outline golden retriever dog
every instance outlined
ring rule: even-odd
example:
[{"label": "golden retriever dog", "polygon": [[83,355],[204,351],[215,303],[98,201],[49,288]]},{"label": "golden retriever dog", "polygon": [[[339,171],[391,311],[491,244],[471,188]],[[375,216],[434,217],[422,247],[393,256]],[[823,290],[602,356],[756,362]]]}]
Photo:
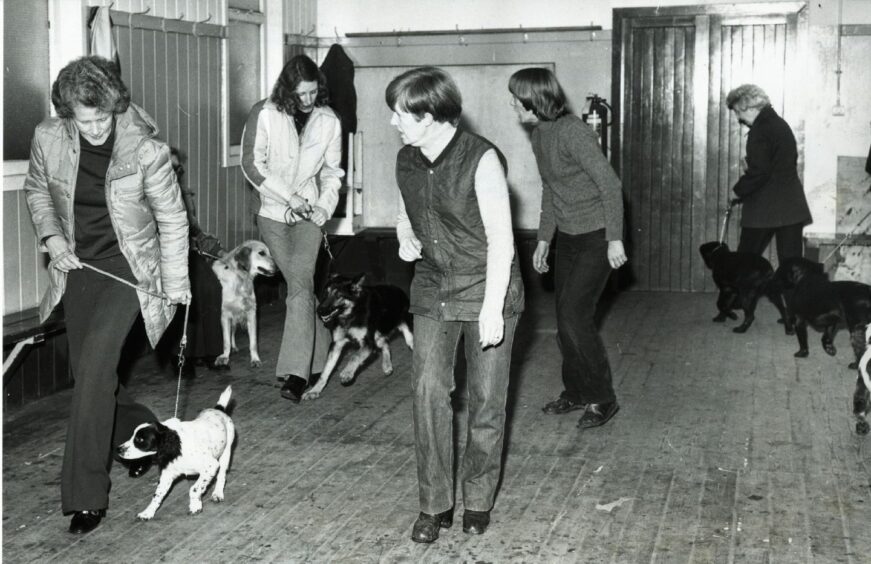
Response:
[{"label": "golden retriever dog", "polygon": [[255,277],[259,275],[272,276],[276,271],[276,266],[266,245],[260,241],[249,240],[244,242],[224,255],[220,260],[216,260],[212,267],[222,287],[221,321],[223,337],[223,353],[215,359],[215,366],[228,366],[231,351],[236,351],[235,334],[237,326],[246,325],[249,338],[250,367],[258,367],[262,365],[258,350],[256,316],[257,306],[253,283]]}]

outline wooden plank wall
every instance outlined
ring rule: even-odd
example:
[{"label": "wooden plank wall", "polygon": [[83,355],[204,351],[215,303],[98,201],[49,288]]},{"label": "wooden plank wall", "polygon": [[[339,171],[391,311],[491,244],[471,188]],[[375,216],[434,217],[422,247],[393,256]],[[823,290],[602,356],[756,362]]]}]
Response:
[{"label": "wooden plank wall", "polygon": [[171,32],[127,26],[123,18],[114,27],[124,80],[131,92],[132,99],[152,115],[161,130],[160,137],[179,149],[185,157],[186,174],[183,183],[195,191],[199,222],[204,229],[218,236],[226,248],[230,248],[253,236],[255,228],[250,210],[251,196],[239,166],[224,167],[222,161],[221,84],[221,37],[194,34],[192,25],[183,31]]},{"label": "wooden plank wall", "polygon": [[632,28],[627,73],[631,74],[630,89],[626,110],[625,149],[629,157],[623,172],[630,226],[629,241],[636,283],[643,289],[677,291],[689,288],[697,254],[692,225],[693,105],[693,84],[695,29],[688,21]]}]

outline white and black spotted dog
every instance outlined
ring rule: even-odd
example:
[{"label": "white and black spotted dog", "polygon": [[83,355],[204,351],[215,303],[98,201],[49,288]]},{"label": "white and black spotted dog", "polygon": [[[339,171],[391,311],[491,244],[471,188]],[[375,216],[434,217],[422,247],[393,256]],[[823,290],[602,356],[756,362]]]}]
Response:
[{"label": "white and black spotted dog", "polygon": [[189,510],[192,515],[202,511],[202,497],[214,478],[215,484],[211,499],[216,502],[223,501],[226,476],[230,461],[233,441],[235,437],[235,426],[226,409],[233,389],[229,385],[221,395],[216,406],[202,411],[194,421],[181,421],[175,417],[162,422],[146,423],[138,426],[129,440],[117,447],[117,455],[129,461],[153,455],[161,473],[157,488],[149,505],[136,516],[142,520],[151,520],[177,478],[181,477],[199,475],[189,492]]},{"label": "white and black spotted dog", "polygon": [[223,340],[223,353],[215,359],[215,366],[228,366],[231,352],[236,350],[235,337],[236,328],[240,325],[246,326],[249,338],[250,367],[261,367],[258,346],[256,317],[257,307],[253,282],[255,277],[259,275],[272,276],[276,271],[276,266],[267,246],[260,241],[248,240],[238,246],[213,263],[212,268],[222,287],[221,321]]}]

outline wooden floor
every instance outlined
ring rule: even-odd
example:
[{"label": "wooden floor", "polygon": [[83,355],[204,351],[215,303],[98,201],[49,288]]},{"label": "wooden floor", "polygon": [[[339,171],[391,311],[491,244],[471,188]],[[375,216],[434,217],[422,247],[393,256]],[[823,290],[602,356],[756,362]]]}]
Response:
[{"label": "wooden floor", "polygon": [[[331,380],[320,400],[294,405],[280,398],[273,375],[281,313],[275,304],[262,313],[263,370],[247,370],[238,355],[232,374],[204,373],[182,384],[180,412],[188,417],[213,404],[226,384],[233,383],[238,438],[223,505],[207,502],[201,515],[186,514],[187,483],[177,483],[153,522],[138,522],[134,516],[148,503],[156,482],[156,471],[133,480],[116,464],[108,516],[97,530],[83,538],[67,534],[68,518],[60,514],[59,482],[69,390],[5,415],[3,433],[3,562],[446,562],[871,562],[870,438],[855,435],[849,405],[856,373],[846,369],[850,359],[847,335],[837,335],[838,357],[824,355],[815,336],[810,359],[794,360],[795,340],[784,336],[771,304],[761,304],[757,323],[743,336],[712,322],[713,295],[624,293],[608,311],[603,327],[622,410],[607,427],[581,433],[576,428],[577,414],[545,416],[539,408],[561,390],[551,294],[538,294],[532,299],[516,339],[503,480],[489,529],[483,536],[464,535],[458,522],[431,546],[412,543],[408,537],[418,510],[409,378],[410,355],[399,337],[393,341],[395,372],[390,378],[380,374],[380,363],[372,363],[350,388]],[[129,388],[162,418],[173,415],[176,380],[147,359],[138,366]],[[462,427],[462,394],[458,394],[458,427]]]}]

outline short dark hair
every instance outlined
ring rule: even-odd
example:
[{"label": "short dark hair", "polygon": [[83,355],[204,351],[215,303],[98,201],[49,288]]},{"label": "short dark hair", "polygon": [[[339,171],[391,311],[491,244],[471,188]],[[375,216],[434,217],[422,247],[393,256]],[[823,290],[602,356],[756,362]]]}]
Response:
[{"label": "short dark hair", "polygon": [[74,118],[74,107],[79,106],[94,108],[113,114],[120,114],[128,109],[130,102],[130,93],[120,76],[120,70],[114,62],[99,56],[92,55],[79,58],[71,62],[61,69],[52,87],[51,98],[58,116],[62,118]]},{"label": "short dark hair", "polygon": [[527,111],[532,111],[540,121],[554,121],[560,117],[569,113],[566,96],[559,82],[553,72],[547,68],[537,67],[532,67],[518,70],[510,77],[508,89],[523,106]]},{"label": "short dark hair", "polygon": [[329,100],[328,88],[325,77],[313,60],[304,54],[300,54],[293,57],[285,64],[273,88],[270,99],[280,111],[290,115],[295,114],[299,106],[299,100],[296,89],[301,82],[308,81],[316,81],[318,85],[318,91],[314,105],[318,107],[328,104]]},{"label": "short dark hair", "polygon": [[462,110],[462,96],[453,78],[445,71],[436,67],[426,66],[413,69],[401,74],[393,79],[386,88],[385,95],[386,103],[391,110],[400,110],[414,115],[421,120],[427,112],[438,122],[448,122],[455,126],[459,123]]}]

